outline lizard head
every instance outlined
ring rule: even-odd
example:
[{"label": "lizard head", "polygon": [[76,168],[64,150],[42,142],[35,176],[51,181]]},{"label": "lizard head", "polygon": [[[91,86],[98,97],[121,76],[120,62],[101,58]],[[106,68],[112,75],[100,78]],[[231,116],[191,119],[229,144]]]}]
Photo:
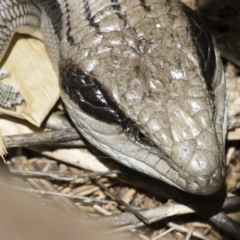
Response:
[{"label": "lizard head", "polygon": [[[127,19],[128,24],[124,26],[114,25],[110,28],[104,28],[104,19],[100,22],[97,32],[90,32],[86,34],[79,45],[78,54],[72,60],[64,61],[61,67],[61,77],[62,97],[73,121],[78,129],[89,142],[114,159],[134,169],[166,182],[183,190],[196,194],[210,194],[215,192],[221,187],[225,173],[225,137],[227,124],[225,90],[225,81],[220,58],[211,35],[200,19],[194,15],[192,11],[181,5],[182,12],[178,14],[168,9],[167,13],[153,17],[143,17],[134,24],[134,18]],[[169,4],[169,8],[173,10],[177,6]]]}]

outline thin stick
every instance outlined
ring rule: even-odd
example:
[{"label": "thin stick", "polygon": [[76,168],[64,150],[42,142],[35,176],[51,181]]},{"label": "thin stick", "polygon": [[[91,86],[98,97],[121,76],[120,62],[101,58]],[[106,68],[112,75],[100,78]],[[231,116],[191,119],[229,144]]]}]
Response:
[{"label": "thin stick", "polygon": [[240,118],[238,117],[232,117],[229,119],[228,130],[234,130],[238,128],[240,128]]},{"label": "thin stick", "polygon": [[190,228],[185,239],[186,240],[190,240],[191,238],[192,235],[193,237],[193,228]]},{"label": "thin stick", "polygon": [[149,224],[149,220],[142,215],[137,211],[133,209],[130,205],[126,203],[121,199],[117,196],[109,189],[103,184],[99,181],[96,181],[95,179],[96,184],[103,190],[120,204],[124,206],[127,210],[137,217],[138,219],[146,224]]},{"label": "thin stick", "polygon": [[129,225],[114,229],[114,230],[109,231],[109,233],[117,233],[124,232],[134,229],[144,226],[145,226],[145,223],[143,222],[139,222],[134,224]]},{"label": "thin stick", "polygon": [[220,212],[220,213],[210,218],[211,222],[215,224],[217,226],[222,229],[227,233],[234,239],[239,240],[240,232],[240,225],[235,222],[227,216],[224,212]]},{"label": "thin stick", "polygon": [[15,169],[10,168],[11,173],[22,176],[31,177],[35,177],[48,178],[48,180],[52,180],[63,181],[69,182],[74,181],[80,178],[94,178],[112,175],[115,175],[121,173],[119,170],[115,170],[104,172],[92,173],[92,172],[80,174],[73,174],[55,173],[48,173],[37,171],[31,171]]},{"label": "thin stick", "polygon": [[[187,234],[189,233],[189,229],[183,226],[181,226],[177,224],[170,222],[167,224],[169,227],[175,227],[175,231],[176,230],[180,232],[187,233]],[[199,233],[193,231],[192,234],[192,236],[196,237],[200,239],[206,240],[210,240],[210,239],[206,237]]]},{"label": "thin stick", "polygon": [[82,196],[70,194],[66,194],[58,192],[51,192],[43,190],[30,189],[28,188],[15,187],[13,188],[24,192],[34,193],[44,195],[50,195],[55,196],[66,197],[71,199],[80,200],[86,202],[96,203],[103,204],[108,204],[117,205],[117,203],[113,201],[107,200],[105,200],[93,198]]},{"label": "thin stick", "polygon": [[[215,211],[220,211],[219,206],[221,203],[222,210],[240,208],[240,196],[237,197],[230,197],[225,199],[224,203],[222,203],[222,200],[210,202],[204,204],[198,203],[191,204],[191,207],[188,207],[182,204],[176,203],[175,202],[167,203],[161,206],[152,208],[145,210],[140,211],[140,214],[146,218],[151,223],[164,219],[171,216],[177,216],[185,214],[194,213],[194,208],[201,209],[201,215]],[[98,218],[96,220],[97,223],[106,225],[115,226],[135,224],[139,222],[139,220],[132,213],[126,212],[121,214],[109,216]]]},{"label": "thin stick", "polygon": [[157,240],[162,237],[175,230],[176,227],[173,227],[165,231],[156,237],[151,240]]},{"label": "thin stick", "polygon": [[[7,148],[20,147],[24,147],[36,145],[50,145],[61,142],[67,141],[78,140],[81,138],[78,132],[73,128],[69,128],[67,129],[51,131],[38,132],[27,134],[21,134],[17,135],[5,136],[3,137],[3,141],[6,147]],[[83,145],[84,147],[84,142]]]}]

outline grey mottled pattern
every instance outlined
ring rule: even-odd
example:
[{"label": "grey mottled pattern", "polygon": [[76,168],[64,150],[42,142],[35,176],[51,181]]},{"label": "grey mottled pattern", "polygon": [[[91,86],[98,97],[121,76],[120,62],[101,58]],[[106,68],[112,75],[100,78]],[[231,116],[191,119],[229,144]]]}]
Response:
[{"label": "grey mottled pattern", "polygon": [[[140,132],[150,141],[152,145],[147,145],[137,141],[133,135],[128,135],[121,125],[107,123],[89,115],[62,89],[62,98],[73,121],[79,130],[89,142],[116,160],[132,168],[164,181],[172,185],[189,192],[199,194],[210,194],[218,190],[222,184],[225,173],[225,137],[227,124],[226,115],[225,81],[219,56],[215,49],[216,65],[211,84],[212,92],[208,89],[201,64],[199,51],[189,31],[189,20],[181,3],[176,0],[121,0],[117,1],[103,0],[43,0],[19,1],[2,0],[0,4],[0,14],[4,15],[8,11],[12,12],[5,6],[14,3],[18,13],[27,6],[34,17],[36,10],[32,2],[41,10],[36,19],[41,18],[41,29],[44,35],[46,44],[57,72],[63,76],[66,69],[74,65],[88,76],[95,80],[104,92],[118,107],[121,112],[136,125]],[[11,36],[19,25],[14,24],[14,29],[4,38],[4,30],[0,28],[0,39],[5,38],[0,43],[0,52],[5,50]],[[57,26],[53,19],[61,14],[61,20]],[[33,17],[32,21],[21,25],[29,24],[38,26]],[[11,20],[3,24],[9,28],[13,25]],[[25,11],[19,15],[26,16]]]}]

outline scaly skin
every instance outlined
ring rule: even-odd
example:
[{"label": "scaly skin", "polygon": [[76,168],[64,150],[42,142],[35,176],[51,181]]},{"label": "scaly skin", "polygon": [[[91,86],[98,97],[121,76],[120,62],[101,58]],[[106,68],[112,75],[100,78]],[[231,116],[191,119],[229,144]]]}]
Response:
[{"label": "scaly skin", "polygon": [[[44,36],[47,48],[60,80],[62,98],[73,121],[80,132],[89,142],[114,159],[132,168],[164,181],[183,190],[196,194],[210,194],[215,192],[221,187],[225,173],[225,137],[227,124],[226,113],[225,81],[219,56],[211,36],[204,24],[185,6],[176,0],[99,0],[28,0],[2,0],[0,4],[0,17],[5,14],[14,3],[14,14],[27,20],[20,24],[13,24],[13,14],[10,10],[11,19],[0,21],[7,27],[14,25],[13,31],[3,39],[4,30],[0,28],[0,50],[2,56],[15,30],[27,25],[35,28],[39,26]],[[26,18],[27,8],[34,17]],[[41,18],[41,26],[36,20]]]}]

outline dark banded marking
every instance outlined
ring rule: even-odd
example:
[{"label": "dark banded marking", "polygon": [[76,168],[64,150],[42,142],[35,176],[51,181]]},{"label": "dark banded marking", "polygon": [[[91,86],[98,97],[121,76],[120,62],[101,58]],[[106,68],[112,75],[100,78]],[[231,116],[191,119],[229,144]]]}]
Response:
[{"label": "dark banded marking", "polygon": [[111,0],[111,5],[114,11],[117,15],[119,18],[120,19],[122,20],[125,28],[128,26],[127,21],[126,13],[122,13],[121,10],[121,6],[118,1],[119,0]]},{"label": "dark banded marking", "polygon": [[119,3],[118,4],[118,0],[111,0],[111,5],[115,12],[120,13],[121,9],[121,7]]},{"label": "dark banded marking", "polygon": [[146,10],[144,11],[148,11],[146,12],[150,11],[150,6],[147,5],[145,0],[140,0],[140,5]]},{"label": "dark banded marking", "polygon": [[187,17],[188,17],[190,26],[189,27],[191,36],[197,48],[198,52],[198,54],[201,60],[200,62],[202,70],[203,75],[207,86],[208,91],[212,93],[213,87],[212,88],[212,83],[215,71],[216,65],[216,58],[214,48],[213,39],[211,33],[201,18],[197,16],[195,12],[191,9],[186,6],[184,6]]},{"label": "dark banded marking", "polygon": [[67,16],[66,21],[67,31],[66,29],[67,41],[70,42],[72,44],[74,44],[74,40],[72,36],[71,35],[71,29],[72,31],[71,27],[70,18],[70,13],[69,6],[68,2],[66,2],[65,7]]},{"label": "dark banded marking", "polygon": [[95,28],[99,27],[98,26],[98,22],[97,24],[94,19],[94,16],[91,15],[91,12],[89,6],[88,0],[82,0],[82,1],[84,5],[85,14],[86,20],[88,20],[90,25]]},{"label": "dark banded marking", "polygon": [[62,21],[63,13],[59,4],[58,1],[46,0],[34,0],[34,5],[35,3],[44,9],[50,20],[52,24],[54,31],[54,32],[58,37],[60,40],[62,27],[63,22]]},{"label": "dark banded marking", "polygon": [[146,1],[144,0],[140,0],[140,4],[142,5],[146,5]]}]

